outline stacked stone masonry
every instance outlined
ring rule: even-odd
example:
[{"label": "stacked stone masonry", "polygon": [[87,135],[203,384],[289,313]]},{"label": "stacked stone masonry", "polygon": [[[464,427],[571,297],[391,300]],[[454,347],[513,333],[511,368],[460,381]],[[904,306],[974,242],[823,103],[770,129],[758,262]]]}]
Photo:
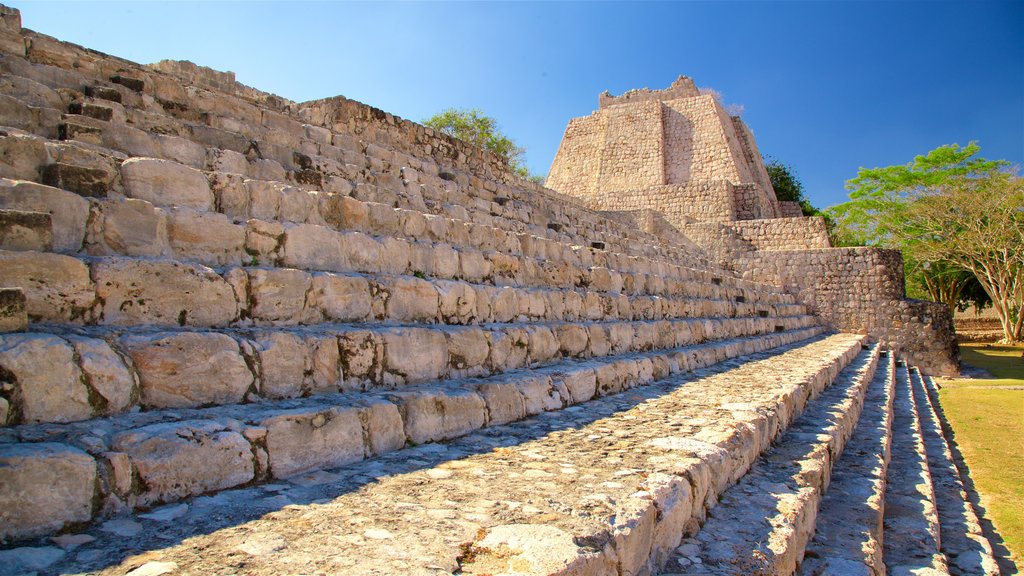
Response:
[{"label": "stacked stone masonry", "polygon": [[[726,220],[662,212],[656,203],[610,212],[516,178],[498,158],[411,122],[341,97],[299,104],[238,84],[233,75],[174,60],[143,66],[22,29],[18,11],[0,7],[0,536],[0,574],[103,573],[158,574],[223,572],[377,574],[655,574],[693,566],[702,527],[732,490],[756,484],[774,445],[807,467],[831,466],[852,431],[887,352],[856,334],[829,334],[828,311],[806,301],[804,286],[760,257],[797,240],[802,219],[743,219],[782,213],[765,189],[753,136],[684,78],[668,90],[602,97],[604,130],[588,126],[611,170],[581,176],[580,185],[653,183],[664,192],[693,190],[730,213]],[[735,166],[732,179],[684,183],[666,160],[664,142],[620,139],[619,128],[666,125],[665,98],[686,99],[709,120],[701,130],[727,147],[691,149]],[[955,548],[938,550],[966,575],[984,538],[973,532]],[[827,470],[804,499],[803,526],[816,524],[810,506],[827,488]],[[787,574],[799,563],[809,539],[806,531],[783,553]],[[901,303],[902,283],[895,280],[873,300]],[[950,463],[941,480],[953,500],[958,470]],[[940,522],[971,506],[963,501],[938,512]],[[890,280],[868,250],[862,265]],[[928,459],[936,470],[949,453],[935,448]],[[763,550],[739,547],[737,555],[760,559]],[[720,263],[730,253],[751,259],[729,265]],[[810,433],[816,441],[781,449]],[[695,157],[690,174],[708,169]]]},{"label": "stacked stone masonry", "polygon": [[[752,133],[738,117],[730,117],[713,95],[698,92],[691,81],[683,77],[666,90],[639,90],[620,97],[601,95],[599,109],[587,117],[571,119],[547,179],[547,186],[580,199],[589,208],[630,215],[648,210],[660,212],[668,226],[639,226],[671,242],[680,235],[703,249],[714,262],[741,273],[747,279],[784,286],[836,329],[864,333],[896,349],[930,373],[956,374],[960,360],[949,310],[907,299],[902,289],[902,262],[887,256],[832,250],[823,219],[803,217],[798,203],[777,201]],[[873,264],[860,265],[865,257]],[[888,289],[898,284],[899,292]]]}]

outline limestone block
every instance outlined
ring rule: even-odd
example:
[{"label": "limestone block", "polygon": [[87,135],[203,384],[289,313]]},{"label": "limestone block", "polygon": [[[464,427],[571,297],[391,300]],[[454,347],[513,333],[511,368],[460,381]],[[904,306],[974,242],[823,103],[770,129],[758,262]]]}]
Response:
[{"label": "limestone block", "polygon": [[399,409],[396,405],[383,399],[371,398],[362,398],[357,401],[366,436],[366,450],[367,456],[378,455],[400,449],[405,446],[406,440],[404,426]]},{"label": "limestone block", "polygon": [[56,336],[44,334],[7,334],[0,337],[0,366],[7,379],[14,387],[15,408],[19,410],[21,422],[68,422],[89,419],[95,412],[89,402],[89,394],[80,369],[74,358],[74,350],[68,342]]},{"label": "limestone block", "polygon": [[17,287],[22,289],[26,298],[27,311],[30,321],[51,321],[62,322],[87,320],[91,318],[96,296],[88,268],[82,261],[72,257],[49,253],[0,251],[0,286]]},{"label": "limestone block", "polygon": [[504,323],[513,321],[518,314],[519,308],[519,291],[509,287],[503,287],[488,291],[491,293],[490,306],[490,318],[495,322]]},{"label": "limestone block", "polygon": [[381,273],[388,274],[405,274],[410,270],[411,260],[412,244],[406,240],[387,236],[379,239],[380,247],[380,253],[379,268]]},{"label": "limestone block", "polygon": [[246,222],[245,235],[245,251],[248,257],[245,264],[249,265],[274,264],[279,260],[283,246],[285,230],[284,226],[277,222],[271,222],[255,219],[251,219]]},{"label": "limestone block", "polygon": [[351,276],[328,273],[315,273],[312,277],[312,289],[311,298],[314,305],[328,321],[345,322],[356,322],[365,320],[369,317],[371,309],[371,293],[369,283],[365,277],[359,276]]},{"label": "limestone block", "polygon": [[103,321],[108,324],[127,325],[145,323],[186,326],[216,326],[230,324],[238,315],[239,309],[232,287],[220,276],[205,266],[169,261],[107,259],[93,264],[93,274],[96,279],[98,296],[103,299]]},{"label": "limestone block", "polygon": [[49,158],[47,151],[46,140],[37,136],[11,129],[4,131],[5,135],[0,135],[0,177],[16,180],[30,180],[37,177],[40,167],[46,164]]},{"label": "limestone block", "polygon": [[511,381],[493,382],[481,384],[476,387],[476,392],[483,398],[486,405],[488,418],[487,426],[495,426],[517,421],[525,417],[527,413],[524,399],[515,382]]},{"label": "limestone block", "polygon": [[529,360],[531,364],[536,364],[543,363],[554,357],[558,353],[560,346],[551,329],[545,326],[530,326],[528,329],[528,342]]},{"label": "limestone block", "polygon": [[495,574],[544,574],[554,576],[603,576],[619,573],[611,560],[601,552],[579,546],[570,533],[556,527],[542,524],[512,524],[495,526],[487,530],[484,537],[473,543],[467,561],[461,563],[462,573],[468,576],[481,576]]},{"label": "limestone block", "polygon": [[447,324],[470,324],[477,318],[477,303],[476,290],[469,283],[441,280],[433,282],[439,298],[439,311],[441,319]]},{"label": "limestone block", "polygon": [[0,444],[0,540],[17,539],[48,534],[59,530],[70,524],[91,520],[93,512],[92,504],[97,478],[96,462],[87,454],[72,447],[54,443],[20,444]]},{"label": "limestone block", "polygon": [[300,396],[303,391],[304,372],[306,351],[304,343],[300,337],[288,332],[274,331],[258,335],[255,340],[255,347],[261,369],[260,395],[267,398],[291,398]]},{"label": "limestone block", "polygon": [[456,278],[459,273],[460,260],[458,251],[448,245],[442,244],[436,244],[432,251],[432,257],[431,268],[434,277],[439,278],[451,279]]},{"label": "limestone block", "polygon": [[225,215],[211,212],[199,212],[189,209],[175,209],[168,212],[168,236],[170,245],[176,257],[199,262],[212,266],[240,265],[242,259],[246,236],[245,227],[235,224]]},{"label": "limestone block", "polygon": [[256,322],[270,322],[297,323],[306,319],[307,299],[312,283],[311,275],[301,270],[282,268],[272,269],[248,269],[250,314]]},{"label": "limestone block", "polygon": [[473,392],[452,388],[426,388],[412,392],[399,392],[392,395],[391,399],[399,406],[405,426],[406,435],[413,445],[459,437],[471,431],[483,427],[486,421],[486,404],[481,396]]},{"label": "limestone block", "polygon": [[282,190],[286,185],[280,182],[270,181],[259,179],[244,180],[249,194],[249,201],[250,213],[253,218],[272,221],[278,221],[280,213]]},{"label": "limestone block", "polygon": [[410,384],[434,380],[445,374],[449,363],[447,341],[444,333],[438,330],[422,328],[398,328],[384,331],[382,335],[385,347],[385,371],[394,384]]},{"label": "limestone block", "polygon": [[379,333],[366,330],[344,332],[338,338],[346,389],[363,389],[367,383],[378,384],[382,382],[382,378],[384,366],[384,339]]},{"label": "limestone block", "polygon": [[341,369],[340,349],[337,337],[333,336],[310,335],[305,338],[306,354],[306,359],[304,371],[306,375],[305,384],[305,389],[312,392],[338,391],[342,386],[343,375]]},{"label": "limestone block", "polygon": [[349,262],[349,251],[345,238],[340,234],[326,227],[308,224],[302,224],[286,227],[284,232],[282,261],[285,266],[307,270],[338,271],[345,271],[351,269]]},{"label": "limestone block", "polygon": [[120,433],[112,439],[112,448],[129,456],[143,488],[138,495],[138,505],[143,506],[178,500],[190,496],[232,487],[251,481],[254,477],[254,465],[251,446],[243,435],[218,422],[197,420],[150,425]]},{"label": "limestone block", "polygon": [[448,352],[451,369],[459,370],[463,376],[485,374],[486,361],[489,355],[489,346],[485,330],[474,327],[446,330],[448,342]]},{"label": "limestone block", "polygon": [[438,316],[439,298],[437,291],[431,283],[415,277],[397,277],[384,288],[390,293],[387,302],[387,314],[390,319],[401,322],[435,322]]},{"label": "limestone block", "polygon": [[69,335],[68,339],[73,344],[75,353],[79,360],[86,385],[100,397],[105,405],[100,407],[99,412],[103,414],[117,414],[125,411],[133,405],[137,396],[136,382],[131,370],[124,359],[110,347],[108,343],[100,339]]},{"label": "limestone block", "polygon": [[279,215],[281,221],[301,223],[309,221],[316,213],[318,217],[318,198],[315,192],[311,192],[294,186],[282,186],[279,192],[280,196]]},{"label": "limestone block", "polygon": [[550,377],[546,376],[537,376],[523,375],[513,380],[524,398],[526,413],[531,416],[546,411],[560,410],[563,406],[563,401],[558,390],[554,385]]},{"label": "limestone block", "polygon": [[577,324],[560,324],[553,328],[554,337],[558,343],[559,350],[564,357],[574,357],[582,355],[587,348],[589,339],[587,331],[585,327]]},{"label": "limestone block", "polygon": [[133,361],[139,376],[143,404],[152,407],[193,407],[211,403],[222,404],[240,402],[254,381],[254,377],[246,363],[235,340],[224,334],[193,332],[161,333],[124,336],[121,341]]},{"label": "limestone block", "polygon": [[0,209],[0,249],[19,251],[52,251],[53,245],[52,223],[50,214],[42,212],[6,209]]},{"label": "limestone block", "polygon": [[529,337],[526,331],[521,328],[510,327],[502,331],[493,331],[490,335],[490,363],[493,371],[502,372],[522,367],[527,364],[527,357]]},{"label": "limestone block", "polygon": [[271,474],[277,478],[283,478],[318,468],[331,468],[361,460],[364,456],[363,434],[358,409],[353,407],[331,407],[319,409],[295,409],[282,412],[260,421],[259,425],[267,429],[266,442]]},{"label": "limestone block", "polygon": [[597,388],[596,372],[593,368],[585,365],[575,367],[569,370],[553,373],[552,378],[553,382],[558,388],[567,390],[569,397],[564,399],[567,403],[576,404],[588,401],[595,396]]},{"label": "limestone block", "polygon": [[463,250],[459,252],[459,273],[462,279],[472,282],[481,282],[491,274],[491,263],[485,258],[481,252],[474,250]]},{"label": "limestone block", "polygon": [[342,253],[351,270],[368,273],[375,273],[381,271],[381,244],[372,237],[360,232],[344,232],[340,234],[341,238]]},{"label": "limestone block", "polygon": [[641,574],[650,557],[657,520],[657,511],[650,499],[633,497],[617,505],[612,528],[616,554],[619,565],[620,574]]},{"label": "limestone block", "polygon": [[[0,333],[17,332],[26,330],[28,325],[28,318],[26,310],[26,301],[24,293],[20,288],[0,288]],[[6,422],[6,414],[0,417],[0,424]]]},{"label": "limestone block", "polygon": [[153,206],[150,202],[131,198],[103,199],[96,206],[97,219],[90,225],[87,250],[92,254],[101,255],[164,256],[170,253],[166,212]]},{"label": "limestone block", "polygon": [[623,322],[612,323],[608,326],[609,340],[611,347],[612,353],[619,354],[629,351],[633,349],[633,340],[635,336],[634,329],[631,324]]},{"label": "limestone block", "polygon": [[[248,160],[240,152],[218,148],[207,148],[207,163],[211,170],[215,171],[214,177],[218,173],[222,174],[227,173],[243,176],[247,175],[249,166]],[[211,188],[214,184],[211,180]]]},{"label": "limestone block", "polygon": [[205,175],[200,171],[173,161],[153,158],[133,158],[124,162],[121,167],[121,174],[127,196],[148,201],[158,206],[170,206],[174,205],[208,211],[213,209],[213,196]]},{"label": "limestone block", "polygon": [[74,253],[80,250],[84,239],[89,212],[89,202],[76,194],[56,188],[35,183],[4,178],[0,180],[0,209],[25,210],[48,213],[51,217],[53,241],[53,249],[60,252]]},{"label": "limestone block", "polygon": [[336,194],[324,194],[319,197],[319,207],[320,215],[327,224],[338,230],[351,230],[364,231],[368,230],[368,222],[369,214],[366,203],[360,201],[349,196]]}]

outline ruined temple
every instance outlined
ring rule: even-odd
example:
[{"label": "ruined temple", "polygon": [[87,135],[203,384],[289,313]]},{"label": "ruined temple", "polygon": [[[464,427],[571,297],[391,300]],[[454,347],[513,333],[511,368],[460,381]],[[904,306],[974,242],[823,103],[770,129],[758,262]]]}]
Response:
[{"label": "ruined temple", "polygon": [[297,103],[238,83],[232,74],[177,60],[141,65],[22,28],[18,10],[0,10],[0,574],[510,574],[609,575],[676,574],[999,573],[947,443],[932,374],[953,369],[955,346],[941,311],[904,298],[898,253],[829,247],[820,223],[775,200],[750,131],[682,78],[667,90],[601,96],[598,112],[570,124],[546,189],[516,177],[501,159],[420,125],[343,97]]}]

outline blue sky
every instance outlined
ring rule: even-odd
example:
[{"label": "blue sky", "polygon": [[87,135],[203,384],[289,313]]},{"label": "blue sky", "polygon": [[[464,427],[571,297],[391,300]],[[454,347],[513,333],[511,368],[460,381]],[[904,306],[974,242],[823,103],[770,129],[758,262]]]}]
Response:
[{"label": "blue sky", "polygon": [[814,204],[822,207],[845,200],[844,181],[855,176],[858,168],[904,163],[938,145],[978,140],[984,156],[1024,164],[1024,2],[493,2],[419,3],[249,2],[4,2],[21,9],[24,27],[142,63],[177,58],[236,73],[240,82],[299,101],[341,94],[416,121],[448,107],[477,107],[498,120],[504,132],[527,149],[527,162],[534,173],[547,173],[568,120],[597,109],[597,95],[606,89],[616,94],[635,87],[664,88],[681,73],[693,77],[698,86],[716,88],[728,103],[742,104],[761,151],[793,166]]}]

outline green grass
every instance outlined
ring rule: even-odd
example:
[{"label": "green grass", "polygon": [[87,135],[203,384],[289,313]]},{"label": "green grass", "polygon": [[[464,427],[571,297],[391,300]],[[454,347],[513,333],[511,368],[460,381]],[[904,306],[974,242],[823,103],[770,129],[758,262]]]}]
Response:
[{"label": "green grass", "polygon": [[940,402],[954,432],[957,444],[968,464],[976,488],[980,493],[987,518],[993,522],[1016,564],[1020,567],[1024,561],[1024,390],[999,389],[995,386],[1024,386],[1024,358],[1020,357],[1024,347],[968,344],[961,347],[964,362],[987,370],[994,375],[993,379],[941,379]]}]

